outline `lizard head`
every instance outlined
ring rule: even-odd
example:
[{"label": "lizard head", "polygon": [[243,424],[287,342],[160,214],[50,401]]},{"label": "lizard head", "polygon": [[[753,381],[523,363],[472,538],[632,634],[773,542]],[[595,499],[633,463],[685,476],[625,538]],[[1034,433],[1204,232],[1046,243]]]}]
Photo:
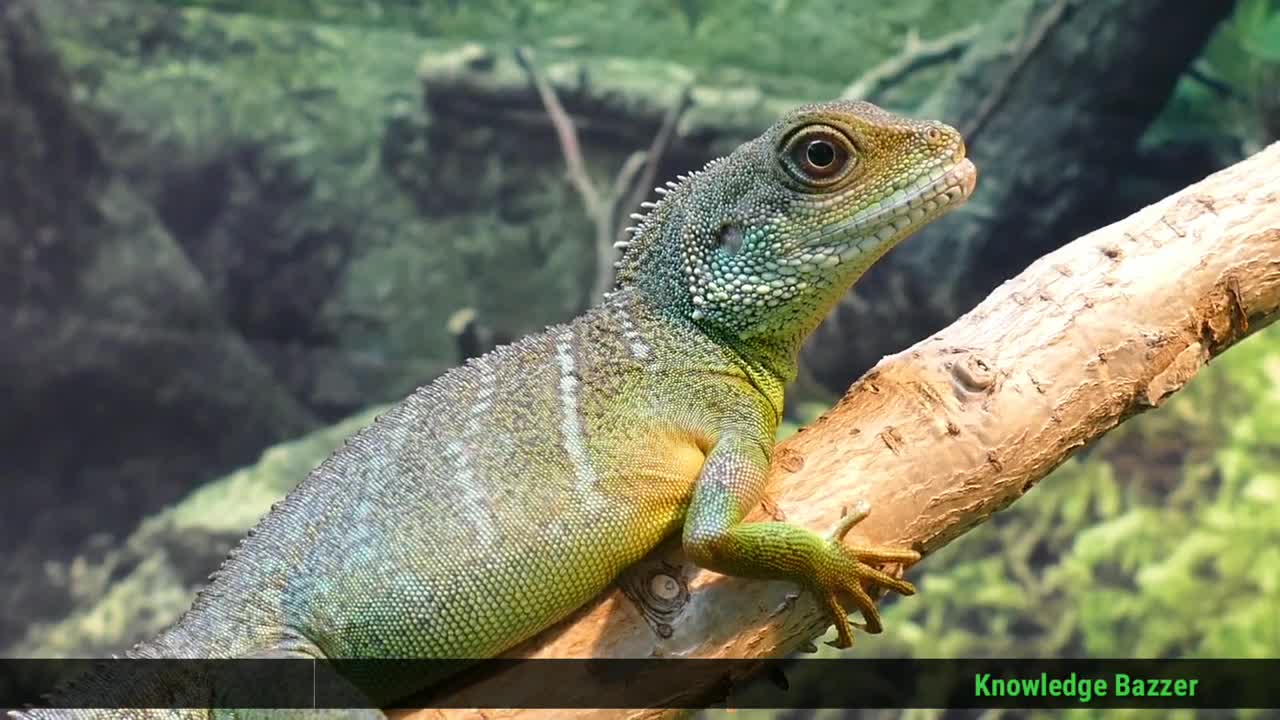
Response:
[{"label": "lizard head", "polygon": [[638,225],[617,270],[619,287],[635,286],[702,327],[744,344],[794,349],[869,266],[908,235],[965,201],[975,186],[976,172],[958,132],[945,124],[904,118],[864,102],[842,101],[798,107],[757,138],[661,191],[664,195]]}]

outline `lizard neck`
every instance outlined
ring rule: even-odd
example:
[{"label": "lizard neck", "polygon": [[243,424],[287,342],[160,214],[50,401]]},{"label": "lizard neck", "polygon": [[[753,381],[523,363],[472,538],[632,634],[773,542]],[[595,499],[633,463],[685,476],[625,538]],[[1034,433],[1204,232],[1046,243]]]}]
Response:
[{"label": "lizard neck", "polygon": [[[640,288],[631,287],[618,289],[608,295],[605,302],[643,325],[655,322],[670,328],[679,329],[684,337],[702,339],[684,346],[684,350],[690,353],[706,352],[708,363],[722,364],[727,362],[754,386],[774,407],[779,421],[782,417],[785,386],[797,377],[799,341],[791,342],[774,338],[743,340],[712,324],[699,322]],[[710,352],[695,349],[703,340]]]},{"label": "lizard neck", "polygon": [[772,339],[745,340],[728,336],[716,336],[720,333],[715,327],[700,327],[701,331],[710,336],[719,344],[732,352],[737,358],[737,364],[753,385],[772,403],[780,421],[783,411],[785,386],[795,380],[798,374],[798,344]]}]

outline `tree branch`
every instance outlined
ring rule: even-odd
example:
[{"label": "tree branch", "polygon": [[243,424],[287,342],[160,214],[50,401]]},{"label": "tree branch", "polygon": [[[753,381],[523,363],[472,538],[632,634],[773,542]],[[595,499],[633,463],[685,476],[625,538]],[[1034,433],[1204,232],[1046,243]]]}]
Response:
[{"label": "tree branch", "polygon": [[532,48],[516,48],[515,56],[520,65],[526,70],[554,127],[566,166],[568,178],[578,192],[589,215],[595,218],[604,213],[604,202],[597,190],[586,168],[575,126],[537,62]]},{"label": "tree branch", "polygon": [[[665,113],[661,124],[647,151],[633,153],[617,175],[610,199],[614,243],[623,243],[629,238],[630,214],[640,207],[645,197],[652,193],[659,166],[671,144],[679,121],[691,103],[692,87],[684,86],[676,102]],[[618,250],[624,245],[612,243],[607,250],[607,263],[603,262],[606,258],[597,256],[597,272],[592,291],[592,303],[599,301],[613,284]]]},{"label": "tree branch", "polygon": [[579,194],[595,231],[595,270],[587,301],[588,306],[600,300],[612,284],[617,253],[614,243],[625,238],[626,214],[634,210],[652,187],[659,163],[671,143],[677,123],[691,102],[691,88],[685,87],[679,95],[676,103],[665,113],[661,124],[647,151],[633,153],[619,170],[608,193],[604,195],[598,190],[585,165],[575,123],[560,101],[556,92],[538,64],[533,50],[524,46],[515,51],[516,60],[528,75],[556,132],[570,181]]},{"label": "tree branch", "polygon": [[1002,76],[997,86],[983,97],[982,103],[972,117],[966,119],[958,128],[968,144],[973,146],[993,114],[1008,99],[1014,83],[1030,63],[1035,54],[1043,51],[1046,39],[1052,31],[1061,26],[1074,0],[1057,0],[1043,14],[1036,18],[1034,24],[1020,43],[1017,55]]},{"label": "tree branch", "polygon": [[[671,144],[679,121],[692,103],[692,87],[686,85],[681,91],[677,100],[665,113],[661,124],[648,149],[644,154],[645,162],[641,173],[628,185],[618,184],[618,200],[622,203],[617,210],[617,214],[620,219],[636,208],[653,189],[660,163]],[[618,240],[625,239],[620,230]],[[621,221],[619,225],[627,225]]]},{"label": "tree branch", "polygon": [[899,83],[916,71],[957,58],[978,36],[980,26],[976,24],[923,42],[915,29],[910,30],[905,39],[903,50],[898,54],[888,58],[867,71],[843,90],[841,94],[842,98],[867,100],[876,103],[879,95],[889,88]]},{"label": "tree branch", "polygon": [[[776,449],[769,512],[818,530],[835,524],[843,506],[865,498],[873,514],[853,531],[863,540],[915,548],[929,554],[1019,498],[1070,455],[1131,416],[1157,406],[1186,383],[1210,358],[1276,318],[1280,309],[1280,143],[1119,222],[1089,234],[1038,261],[944,331],[882,361],[851,388],[832,412]],[[670,543],[639,563],[595,603],[510,653],[515,657],[761,657],[791,654],[821,634],[827,626],[812,598],[788,583],[736,579],[697,569]],[[663,711],[500,711],[485,711],[484,718],[662,717]],[[482,697],[499,683],[521,682],[519,669],[463,687],[464,697]],[[422,709],[411,714],[416,720],[468,714]],[[651,601],[656,579],[677,590]],[[696,696],[700,688],[677,687],[671,697]]]}]

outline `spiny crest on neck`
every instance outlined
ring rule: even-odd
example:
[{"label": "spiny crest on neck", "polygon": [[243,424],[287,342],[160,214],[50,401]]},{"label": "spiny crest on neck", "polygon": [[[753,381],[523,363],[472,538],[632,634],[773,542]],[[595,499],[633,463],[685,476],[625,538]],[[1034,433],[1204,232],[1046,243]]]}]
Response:
[{"label": "spiny crest on neck", "polygon": [[[692,190],[693,185],[704,172],[721,162],[724,158],[717,158],[709,161],[699,170],[677,176],[675,181],[669,181],[653,189],[659,196],[657,202],[645,201],[640,204],[641,212],[631,213],[630,218],[636,222],[623,230],[628,237],[615,243],[613,247],[621,252],[615,266],[614,290],[656,280],[651,275],[659,265],[655,265],[653,261],[661,259],[654,256],[665,251],[663,239],[665,233],[671,230],[669,223],[678,221],[681,202]],[[678,275],[678,268],[671,268],[667,275]]]}]

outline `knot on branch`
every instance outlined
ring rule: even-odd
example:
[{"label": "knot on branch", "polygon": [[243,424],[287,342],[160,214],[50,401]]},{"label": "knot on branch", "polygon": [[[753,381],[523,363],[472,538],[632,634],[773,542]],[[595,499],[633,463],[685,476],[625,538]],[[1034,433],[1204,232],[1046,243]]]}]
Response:
[{"label": "knot on branch", "polygon": [[970,353],[961,361],[948,363],[948,367],[959,388],[967,393],[984,393],[993,389],[996,379],[996,372],[992,366],[987,360],[976,354]]},{"label": "knot on branch", "polygon": [[689,601],[691,594],[683,566],[662,560],[654,562],[643,562],[626,571],[619,581],[619,585],[624,594],[631,600],[644,619],[659,637],[668,638],[673,634],[672,624]]}]

